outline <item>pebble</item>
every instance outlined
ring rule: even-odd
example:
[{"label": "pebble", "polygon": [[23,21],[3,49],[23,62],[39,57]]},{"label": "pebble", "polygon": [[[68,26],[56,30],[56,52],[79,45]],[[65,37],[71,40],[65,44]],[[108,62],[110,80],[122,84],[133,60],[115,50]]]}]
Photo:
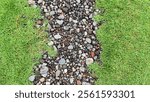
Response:
[{"label": "pebble", "polygon": [[52,16],[56,13],[53,11],[51,11],[50,14]]},{"label": "pebble", "polygon": [[59,61],[59,65],[60,64],[62,65],[66,63],[65,59],[63,58],[62,57]]},{"label": "pebble", "polygon": [[48,71],[48,67],[44,67],[40,69],[40,74],[46,74]]},{"label": "pebble", "polygon": [[61,71],[59,70],[57,70],[55,74],[56,74],[55,77],[56,75],[56,79],[60,79],[58,78],[60,75]]},{"label": "pebble", "polygon": [[87,58],[86,61],[87,66],[88,65],[92,64],[94,60],[92,59],[94,58]]},{"label": "pebble", "polygon": [[45,80],[45,78],[41,78],[40,81],[40,82],[44,82]]},{"label": "pebble", "polygon": [[74,78],[70,78],[70,83],[72,84],[74,82]]},{"label": "pebble", "polygon": [[82,85],[91,85],[91,84],[86,82],[82,82]]},{"label": "pebble", "polygon": [[86,38],[86,42],[91,43],[91,39],[90,38]]},{"label": "pebble", "polygon": [[60,19],[64,19],[64,15],[61,15],[57,18]]},{"label": "pebble", "polygon": [[55,42],[52,41],[48,42],[48,46],[52,46],[54,43]]},{"label": "pebble", "polygon": [[61,37],[61,35],[57,34],[58,35],[54,35],[55,40],[56,39],[60,39]]},{"label": "pebble", "polygon": [[34,81],[35,79],[35,75],[33,75],[29,77],[29,81]]},{"label": "pebble", "polygon": [[77,85],[81,85],[82,84],[80,80],[77,80]]},{"label": "pebble", "polygon": [[62,25],[64,21],[62,20],[56,20],[56,22],[60,25]]},{"label": "pebble", "polygon": [[70,50],[74,49],[73,48],[73,45],[69,45],[68,48]]},{"label": "pebble", "polygon": [[39,4],[43,2],[43,0],[38,0],[38,2]]}]

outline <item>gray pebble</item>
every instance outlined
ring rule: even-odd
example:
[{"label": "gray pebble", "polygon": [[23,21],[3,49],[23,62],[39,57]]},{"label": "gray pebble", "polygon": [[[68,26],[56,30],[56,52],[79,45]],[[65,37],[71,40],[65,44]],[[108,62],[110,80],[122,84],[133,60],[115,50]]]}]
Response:
[{"label": "gray pebble", "polygon": [[60,64],[62,65],[66,63],[65,59],[63,58],[62,57],[59,61],[59,65]]}]

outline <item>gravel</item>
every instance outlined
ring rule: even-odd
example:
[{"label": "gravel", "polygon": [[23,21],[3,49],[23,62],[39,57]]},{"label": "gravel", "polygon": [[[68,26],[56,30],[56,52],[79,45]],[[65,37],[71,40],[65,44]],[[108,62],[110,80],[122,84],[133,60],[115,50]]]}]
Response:
[{"label": "gravel", "polygon": [[46,19],[47,21],[48,19],[48,23],[46,27],[48,28],[48,37],[49,41],[47,42],[48,46],[53,46],[54,50],[57,51],[57,56],[53,57],[50,56],[47,51],[43,53],[42,57],[40,58],[40,62],[34,66],[34,75],[30,76],[29,79],[35,85],[92,85],[96,82],[96,78],[92,76],[91,72],[88,70],[88,66],[96,61],[99,61],[99,59],[101,48],[99,43],[96,37],[96,30],[98,27],[97,23],[93,20],[93,17],[95,13],[95,7],[94,9],[95,1],[96,0],[30,0],[28,1],[29,5],[34,5],[38,6],[41,10],[42,11],[41,13],[44,17],[44,19],[40,19],[36,22],[38,27],[43,26]]}]

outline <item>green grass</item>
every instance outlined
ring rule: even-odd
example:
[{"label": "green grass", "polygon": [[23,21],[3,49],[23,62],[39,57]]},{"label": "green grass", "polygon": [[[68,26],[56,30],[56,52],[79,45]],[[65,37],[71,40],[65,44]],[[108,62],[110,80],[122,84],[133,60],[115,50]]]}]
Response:
[{"label": "green grass", "polygon": [[105,19],[106,23],[101,26],[97,33],[98,38],[101,43],[103,51],[102,52],[101,57],[103,64],[99,67],[97,64],[91,65],[91,69],[92,69],[97,72],[96,73],[99,78],[97,82],[97,84],[131,84],[149,84],[150,86],[150,0],[97,0],[97,7],[101,7],[105,8],[106,11],[104,15],[95,17],[97,19],[95,20],[100,20]]},{"label": "green grass", "polygon": [[[0,3],[0,84],[30,84],[29,80],[28,82],[28,77],[30,76],[32,72],[32,68],[35,63],[38,63],[38,60],[34,60],[39,58],[41,54],[42,51],[47,50],[48,50],[48,46],[46,46],[47,41],[46,37],[46,33],[44,33],[43,28],[39,29],[34,29],[33,26],[35,21],[32,19],[36,18],[40,18],[40,11],[37,9],[30,7],[28,7],[27,2],[26,0],[14,0],[16,1],[10,0],[1,0]],[[54,55],[54,52],[51,48],[50,53]]]},{"label": "green grass", "polygon": [[[150,84],[150,0],[97,0],[97,8],[103,7],[107,11],[101,16],[95,16],[96,20],[106,20],[106,23],[103,24],[97,32],[97,36],[101,44],[103,50],[101,55],[101,59],[103,63],[100,67],[96,64],[92,64],[90,68],[95,71],[98,78],[96,84]],[[46,35],[43,30],[45,28],[37,29],[33,29],[34,22],[33,18],[40,18],[40,10],[32,8],[27,6],[26,0],[1,0],[0,3],[0,84],[30,84],[28,78],[31,74],[33,65],[39,61],[34,59],[39,59],[42,50],[49,50],[45,43],[47,43]],[[49,53],[54,54],[51,48]],[[26,18],[22,18],[23,15]]]}]

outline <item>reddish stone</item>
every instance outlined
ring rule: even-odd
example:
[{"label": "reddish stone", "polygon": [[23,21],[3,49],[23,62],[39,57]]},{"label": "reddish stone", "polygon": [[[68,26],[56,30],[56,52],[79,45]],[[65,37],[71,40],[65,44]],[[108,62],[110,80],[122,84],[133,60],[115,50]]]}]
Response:
[{"label": "reddish stone", "polygon": [[92,50],[91,55],[91,57],[94,58],[95,54]]}]

